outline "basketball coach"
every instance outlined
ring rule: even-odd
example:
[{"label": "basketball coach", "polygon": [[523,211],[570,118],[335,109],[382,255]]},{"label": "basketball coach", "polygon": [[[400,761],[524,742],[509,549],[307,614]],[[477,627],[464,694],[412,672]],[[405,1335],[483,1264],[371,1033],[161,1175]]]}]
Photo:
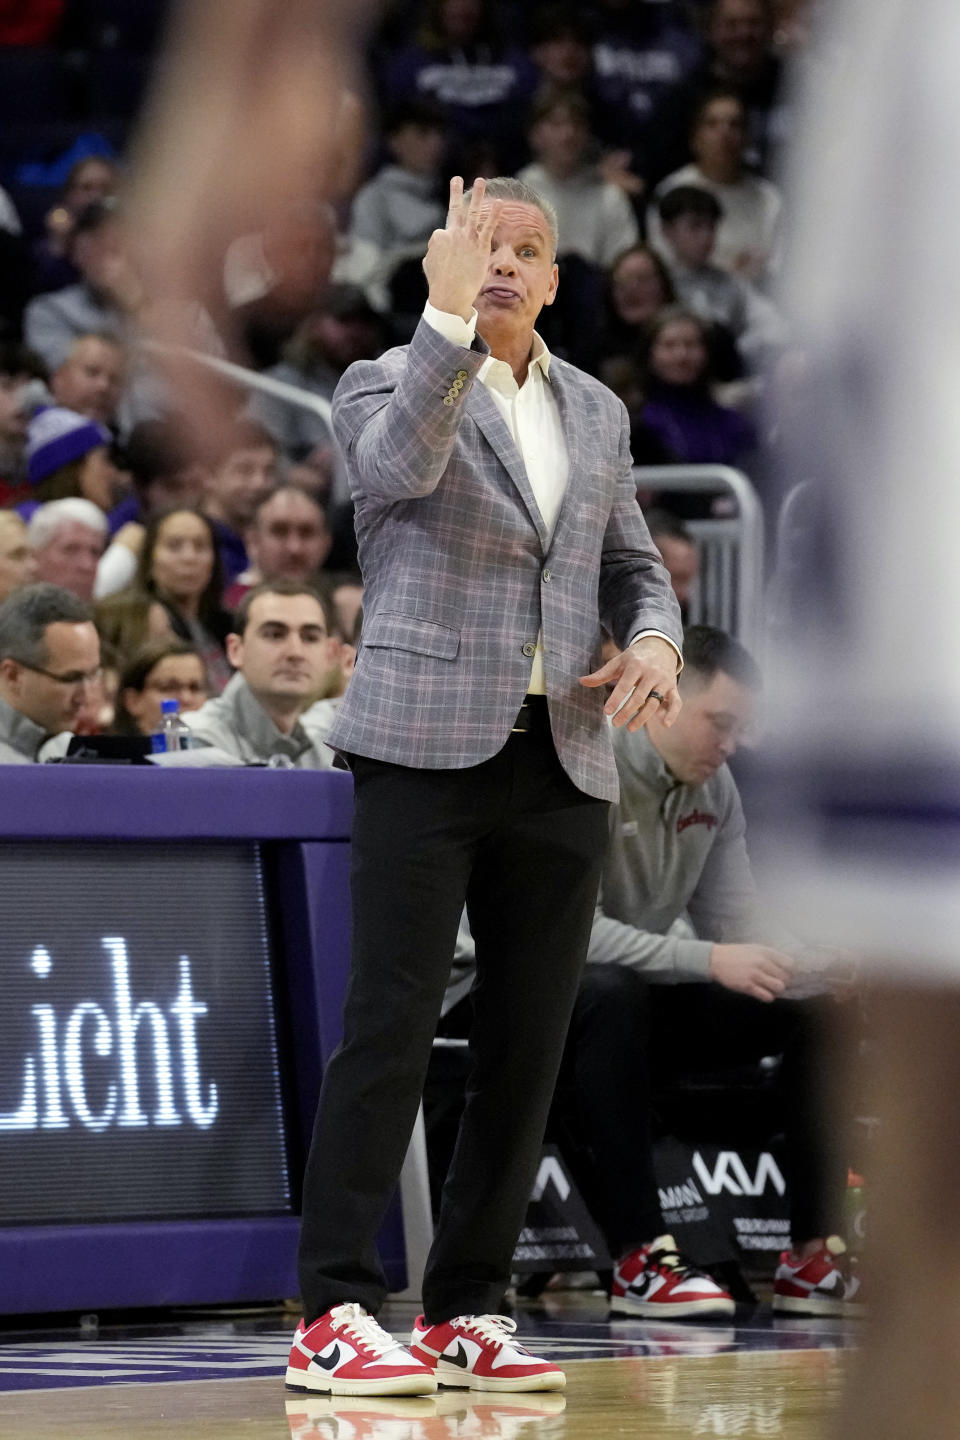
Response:
[{"label": "basketball coach", "polygon": [[[601,383],[550,354],[533,326],[557,292],[556,220],[549,205],[515,179],[478,180],[468,194],[454,177],[446,226],[432,234],[424,261],[429,300],[411,343],[348,368],[334,397],[334,429],[348,465],[365,587],[363,633],[356,670],[329,739],[350,765],[356,785],[352,854],[353,956],[342,1043],[326,1069],[305,1180],[300,1265],[304,1317],[294,1339],[286,1381],[295,1388],[343,1393],[429,1393],[440,1382],[493,1390],[560,1389],[564,1373],[513,1341],[513,1322],[494,1313],[507,1286],[590,932],[617,775],[605,718],[637,730],[657,709],[669,723],[679,711],[680,619],[670,584],[636,502],[625,408]],[[406,1347],[375,1323],[387,1286],[374,1244],[412,1133],[464,903],[476,943],[477,969],[467,1103],[423,1285],[423,1312]],[[601,625],[613,636],[619,653],[601,666]]]}]

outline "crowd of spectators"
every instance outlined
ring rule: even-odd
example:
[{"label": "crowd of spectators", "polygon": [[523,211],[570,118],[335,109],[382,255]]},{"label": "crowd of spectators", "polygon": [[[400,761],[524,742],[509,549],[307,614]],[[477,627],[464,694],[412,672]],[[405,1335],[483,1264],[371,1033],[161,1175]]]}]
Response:
[{"label": "crowd of spectators", "polygon": [[[262,234],[237,236],[223,256],[223,312],[232,316],[229,345],[199,305],[194,323],[198,349],[240,361],[265,381],[233,392],[234,424],[205,450],[185,423],[144,337],[145,309],[159,302],[125,241],[123,199],[129,164],[122,142],[79,153],[40,206],[21,165],[8,164],[0,200],[0,227],[18,255],[19,294],[0,287],[0,596],[31,580],[54,583],[91,606],[106,658],[104,694],[83,713],[88,726],[138,726],[157,678],[203,668],[203,697],[216,702],[235,674],[234,613],[249,592],[272,580],[315,586],[340,644],[355,643],[360,580],[349,495],[329,422],[329,401],[346,366],[410,338],[426,298],[420,260],[432,230],[443,223],[448,175],[514,173],[553,203],[560,217],[560,291],[540,322],[549,347],[609,383],[629,409],[636,463],[734,463],[763,483],[767,437],[776,432],[768,377],[789,352],[790,337],[770,295],[789,223],[774,169],[790,115],[783,68],[802,31],[794,6],[775,0],[596,0],[590,7],[548,2],[531,10],[505,0],[426,0],[418,7],[386,5],[369,43],[365,142],[349,193],[310,197],[321,223],[298,241],[296,217],[264,216]],[[0,62],[79,43],[144,45],[158,30],[107,37],[77,19],[98,6],[76,0],[48,7],[42,34],[0,36]],[[640,495],[679,518],[711,513],[710,497]],[[343,621],[329,606],[337,583],[351,610]],[[309,393],[309,406],[290,404],[288,387]]]}]

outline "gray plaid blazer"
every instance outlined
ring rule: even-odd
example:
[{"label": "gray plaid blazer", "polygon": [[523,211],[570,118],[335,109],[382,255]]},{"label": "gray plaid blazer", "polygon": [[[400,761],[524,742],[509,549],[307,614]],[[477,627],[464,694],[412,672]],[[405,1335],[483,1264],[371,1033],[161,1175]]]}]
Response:
[{"label": "gray plaid blazer", "polygon": [[470,350],[450,343],[422,319],[409,346],[393,349],[376,361],[353,363],[342,377],[333,400],[334,432],[347,460],[365,588],[363,632],[356,668],[328,741],[342,751],[421,768],[463,768],[480,763],[502,748],[525,696],[537,636],[542,626],[548,707],[558,758],[578,789],[602,799],[618,798],[617,774],[603,713],[606,693],[580,686],[577,679],[601,663],[601,621],[622,648],[641,629],[657,629],[682,643],[678,605],[635,498],[626,411],[606,386],[553,356],[549,374],[569,452],[569,484],[550,543],[519,453],[493,399],[475,378],[490,350],[478,336]]}]

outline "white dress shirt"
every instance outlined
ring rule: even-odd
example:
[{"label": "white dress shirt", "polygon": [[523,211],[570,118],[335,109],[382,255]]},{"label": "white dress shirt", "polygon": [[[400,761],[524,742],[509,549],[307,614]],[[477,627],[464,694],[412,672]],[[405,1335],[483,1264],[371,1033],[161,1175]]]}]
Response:
[{"label": "white dress shirt", "polygon": [[[520,454],[550,542],[568,483],[569,459],[557,404],[549,379],[550,352],[540,336],[535,331],[526,379],[522,386],[518,385],[509,364],[490,355],[485,360],[477,373],[477,379],[484,384],[505,422]],[[477,313],[474,309],[468,322],[460,316],[440,311],[428,301],[423,312],[427,323],[452,343],[469,349],[476,334]],[[528,689],[530,694],[546,694],[541,631],[538,636]],[[631,643],[645,635],[655,635],[667,640],[680,659],[680,652],[669,637],[656,630],[645,630],[632,637]]]}]

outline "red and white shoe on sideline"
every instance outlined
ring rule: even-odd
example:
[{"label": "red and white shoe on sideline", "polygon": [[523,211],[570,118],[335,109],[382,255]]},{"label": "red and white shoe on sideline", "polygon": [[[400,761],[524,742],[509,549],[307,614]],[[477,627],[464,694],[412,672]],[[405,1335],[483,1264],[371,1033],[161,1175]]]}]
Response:
[{"label": "red and white shoe on sideline", "polygon": [[288,1389],[335,1395],[426,1395],[437,1391],[437,1381],[432,1368],[415,1359],[357,1303],[347,1303],[332,1308],[307,1328],[301,1319],[294,1336],[285,1379]]},{"label": "red and white shoe on sideline", "polygon": [[830,1236],[814,1254],[805,1258],[788,1251],[782,1252],[774,1277],[773,1309],[779,1313],[817,1316],[846,1317],[862,1313],[863,1308],[859,1298],[860,1278],[851,1272],[845,1243],[839,1236]]},{"label": "red and white shoe on sideline", "polygon": [[460,1316],[435,1325],[428,1325],[421,1314],[414,1323],[410,1348],[414,1358],[430,1366],[441,1384],[475,1390],[508,1392],[550,1391],[564,1389],[566,1382],[565,1374],[559,1367],[533,1355],[512,1339],[517,1323],[504,1315]]},{"label": "red and white shoe on sideline", "polygon": [[664,1235],[620,1259],[615,1266],[610,1302],[610,1314],[665,1320],[689,1318],[728,1317],[735,1314],[735,1303],[731,1295],[709,1276],[690,1265],[680,1254],[672,1236]]}]

